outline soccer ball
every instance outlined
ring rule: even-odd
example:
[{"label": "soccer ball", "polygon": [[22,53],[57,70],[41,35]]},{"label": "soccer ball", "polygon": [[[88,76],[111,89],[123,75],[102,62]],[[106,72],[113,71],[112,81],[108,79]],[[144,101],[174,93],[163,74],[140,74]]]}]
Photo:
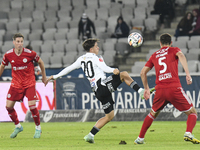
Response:
[{"label": "soccer ball", "polygon": [[130,46],[137,47],[141,46],[143,42],[143,37],[141,36],[142,35],[136,32],[134,32],[132,33],[128,36],[128,42]]}]

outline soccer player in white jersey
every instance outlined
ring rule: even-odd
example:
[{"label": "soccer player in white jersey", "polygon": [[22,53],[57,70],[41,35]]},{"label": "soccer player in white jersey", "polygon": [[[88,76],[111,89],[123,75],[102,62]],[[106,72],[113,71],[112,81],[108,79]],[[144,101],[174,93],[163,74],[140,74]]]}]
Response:
[{"label": "soccer player in white jersey", "polygon": [[[94,143],[94,135],[105,125],[114,118],[114,108],[113,106],[114,102],[111,93],[116,90],[119,85],[123,82],[124,82],[140,94],[140,96],[143,96],[143,88],[140,88],[138,84],[132,79],[126,71],[122,72],[121,72],[116,68],[112,68],[106,65],[102,57],[98,55],[99,49],[98,44],[99,40],[97,39],[88,39],[82,43],[83,47],[87,52],[87,53],[81,56],[71,65],[62,70],[61,72],[55,75],[50,76],[47,80],[46,84],[52,79],[56,79],[62,76],[67,74],[73,70],[77,69],[81,67],[85,74],[85,75],[90,82],[92,90],[94,91],[95,95],[97,98],[102,104],[102,109],[103,107],[105,113],[105,117],[100,118],[96,123],[94,127],[91,130],[89,134],[84,137],[85,141],[90,143]],[[114,74],[108,77],[107,78],[105,73],[112,73]],[[152,87],[151,92],[155,89],[153,88]]]}]

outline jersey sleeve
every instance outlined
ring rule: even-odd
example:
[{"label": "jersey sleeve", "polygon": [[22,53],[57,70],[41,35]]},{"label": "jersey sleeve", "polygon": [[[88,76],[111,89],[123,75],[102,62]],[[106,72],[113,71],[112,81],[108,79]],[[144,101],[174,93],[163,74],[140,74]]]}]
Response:
[{"label": "jersey sleeve", "polygon": [[53,79],[56,79],[65,75],[76,69],[77,69],[81,67],[81,61],[80,56],[74,63],[67,67],[57,74],[55,75],[53,75]]},{"label": "jersey sleeve", "polygon": [[34,61],[37,62],[38,62],[38,61],[40,58],[38,54],[34,51],[32,51],[32,56]]},{"label": "jersey sleeve", "polygon": [[7,54],[4,54],[2,62],[3,65],[7,66],[9,62],[9,60],[7,58]]},{"label": "jersey sleeve", "polygon": [[174,47],[174,50],[173,51],[175,55],[179,52],[181,52],[181,51],[178,47]]},{"label": "jersey sleeve", "polygon": [[112,68],[106,65],[106,63],[104,61],[103,57],[101,56],[97,57],[94,58],[96,59],[95,62],[96,62],[98,67],[102,70],[107,73],[113,73],[113,72],[115,68]]},{"label": "jersey sleeve", "polygon": [[153,55],[151,55],[151,56],[147,62],[146,62],[145,66],[151,68],[153,68],[154,65],[152,61]]}]

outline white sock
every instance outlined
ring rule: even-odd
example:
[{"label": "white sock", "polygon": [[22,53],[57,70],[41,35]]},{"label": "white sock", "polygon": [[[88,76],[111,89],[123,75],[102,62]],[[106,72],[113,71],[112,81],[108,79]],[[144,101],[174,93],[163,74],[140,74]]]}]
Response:
[{"label": "white sock", "polygon": [[191,132],[185,132],[185,134],[191,134]]},{"label": "white sock", "polygon": [[19,123],[16,125],[14,126],[17,128],[21,128],[21,124]]},{"label": "white sock", "polygon": [[140,88],[138,91],[139,94],[143,89],[144,88]]},{"label": "white sock", "polygon": [[40,130],[41,130],[41,126],[39,125],[35,127],[35,129]]},{"label": "white sock", "polygon": [[142,141],[145,139],[143,138],[138,137],[139,140]]},{"label": "white sock", "polygon": [[89,134],[93,137],[95,136],[90,132]]}]

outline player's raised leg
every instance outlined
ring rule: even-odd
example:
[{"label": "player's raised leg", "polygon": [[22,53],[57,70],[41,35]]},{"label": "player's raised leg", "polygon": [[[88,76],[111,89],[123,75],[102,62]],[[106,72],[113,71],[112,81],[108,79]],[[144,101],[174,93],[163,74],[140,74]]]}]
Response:
[{"label": "player's raised leg", "polygon": [[[120,78],[122,82],[124,82],[133,89],[137,92],[139,93],[141,98],[144,99],[144,89],[139,86],[136,81],[135,81],[129,76],[128,72],[124,71],[122,72],[120,72]],[[150,93],[153,93],[155,90],[155,88],[151,88],[150,91]]]}]

